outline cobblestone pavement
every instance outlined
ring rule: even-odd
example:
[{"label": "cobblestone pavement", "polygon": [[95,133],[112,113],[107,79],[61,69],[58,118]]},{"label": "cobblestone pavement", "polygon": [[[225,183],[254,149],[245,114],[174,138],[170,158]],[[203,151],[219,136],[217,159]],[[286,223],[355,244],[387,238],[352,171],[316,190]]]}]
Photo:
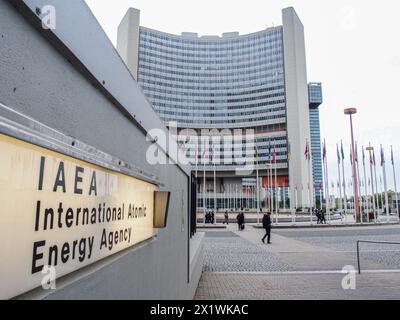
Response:
[{"label": "cobblestone pavement", "polygon": [[400,241],[400,226],[382,227],[346,228],[331,228],[322,230],[306,229],[273,230],[272,245],[261,244],[263,229],[255,229],[249,226],[242,232],[238,232],[235,226],[230,225],[228,229],[223,231],[206,231],[204,272],[197,291],[196,299],[355,299],[400,299],[400,273],[391,269],[400,269],[400,246],[362,245],[362,268],[371,272],[356,276],[357,290],[342,290],[341,283],[344,276],[340,272],[345,265],[356,266],[356,243],[357,239],[391,241]]},{"label": "cobblestone pavement", "polygon": [[[330,249],[336,252],[345,252],[356,258],[356,246],[357,240],[367,240],[393,242],[400,242],[400,226],[388,227],[383,226],[381,227],[368,227],[356,229],[355,228],[316,230],[294,230],[276,231],[277,234],[318,246]],[[369,261],[378,263],[384,269],[392,268],[400,269],[400,245],[380,244],[360,243],[360,256],[362,262]]]},{"label": "cobblestone pavement", "polygon": [[278,256],[265,250],[259,246],[255,245],[248,241],[236,235],[232,232],[223,232],[214,231],[212,232],[207,232],[205,242],[205,262],[203,268],[203,272],[220,272],[224,271],[229,272],[266,271],[288,271],[293,269],[289,265],[280,260]]},{"label": "cobblestone pavement", "polygon": [[321,300],[366,300],[370,299],[387,300],[396,300],[400,298],[400,274],[390,274],[382,273],[356,275],[356,290],[343,290],[341,286],[343,275],[339,274],[257,274],[226,274],[204,273],[200,282],[195,299],[200,300],[286,300],[312,300],[316,299]]}]

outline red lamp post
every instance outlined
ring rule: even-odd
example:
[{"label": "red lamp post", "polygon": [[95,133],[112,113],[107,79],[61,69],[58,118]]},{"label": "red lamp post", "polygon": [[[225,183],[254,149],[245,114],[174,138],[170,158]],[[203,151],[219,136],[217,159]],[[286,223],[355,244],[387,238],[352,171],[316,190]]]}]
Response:
[{"label": "red lamp post", "polygon": [[349,115],[350,121],[351,134],[352,156],[353,161],[352,164],[353,180],[354,194],[356,221],[360,223],[360,212],[358,194],[358,185],[355,160],[355,155],[354,138],[353,123],[352,116],[357,113],[357,109],[355,108],[348,108],[344,110],[344,115]]}]

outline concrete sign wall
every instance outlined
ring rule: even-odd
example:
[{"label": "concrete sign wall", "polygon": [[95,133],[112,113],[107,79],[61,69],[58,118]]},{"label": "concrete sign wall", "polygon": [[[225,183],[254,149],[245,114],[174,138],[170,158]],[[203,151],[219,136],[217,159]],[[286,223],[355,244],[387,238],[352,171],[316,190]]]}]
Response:
[{"label": "concrete sign wall", "polygon": [[154,236],[156,231],[153,227],[153,198],[155,186],[137,179],[114,172],[0,134],[0,201],[1,205],[0,226],[0,299],[10,298],[42,285],[43,276],[42,271],[46,265],[55,267],[55,275],[59,277],[85,266]]}]

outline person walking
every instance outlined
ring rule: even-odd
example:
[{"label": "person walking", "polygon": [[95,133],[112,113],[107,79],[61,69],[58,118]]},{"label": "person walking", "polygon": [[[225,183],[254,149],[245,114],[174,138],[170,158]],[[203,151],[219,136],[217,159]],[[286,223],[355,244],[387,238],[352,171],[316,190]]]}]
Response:
[{"label": "person walking", "polygon": [[324,211],[321,211],[321,224],[327,224],[326,220],[326,216]]},{"label": "person walking", "polygon": [[322,222],[321,218],[321,214],[319,210],[320,209],[315,209],[315,214],[317,218],[317,224],[323,223]]},{"label": "person walking", "polygon": [[225,221],[224,219],[224,224],[230,225],[229,224],[229,218],[228,211],[225,211],[224,217]]},{"label": "person walking", "polygon": [[238,213],[237,218],[238,230],[240,231],[242,230],[241,213]]},{"label": "person walking", "polygon": [[269,211],[267,214],[264,214],[262,222],[263,224],[263,228],[265,229],[266,233],[262,239],[262,242],[265,243],[265,238],[267,238],[267,243],[270,244],[271,244],[271,216],[270,218],[271,214]]},{"label": "person walking", "polygon": [[245,227],[244,228],[245,220],[244,214],[243,212],[243,208],[241,208],[241,211],[237,216],[238,227],[239,231],[243,231]]}]

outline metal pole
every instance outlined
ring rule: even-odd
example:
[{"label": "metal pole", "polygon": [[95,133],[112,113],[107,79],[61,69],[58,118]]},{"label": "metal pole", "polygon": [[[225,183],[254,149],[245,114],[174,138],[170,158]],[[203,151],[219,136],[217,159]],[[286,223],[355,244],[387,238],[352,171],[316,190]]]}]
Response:
[{"label": "metal pole", "polygon": [[[357,169],[357,173],[358,189],[360,192],[361,194],[361,183],[359,167],[358,158],[357,160],[356,167]],[[360,212],[360,222],[363,223],[362,208],[362,196],[360,196],[359,199],[358,203]]]},{"label": "metal pole", "polygon": [[[366,199],[366,211],[367,209],[366,219],[367,221],[365,222],[369,223],[369,202],[367,182],[367,177],[366,172],[365,161],[363,157],[363,162],[364,180],[364,191]],[[364,153],[364,146],[363,148],[363,155]]]},{"label": "metal pole", "polygon": [[370,170],[371,182],[372,200],[373,209],[374,217],[374,221],[376,224],[377,212],[375,194],[374,180],[373,169],[372,147],[370,146],[368,149],[370,157]]},{"label": "metal pole", "polygon": [[256,145],[256,179],[257,179],[256,183],[257,191],[256,189],[257,194],[256,196],[257,214],[257,224],[261,223],[260,222],[260,216],[259,218],[260,213],[259,198],[259,176],[258,159],[258,148]]},{"label": "metal pole", "polygon": [[[338,161],[338,169],[339,183],[339,187],[340,201],[340,205],[343,209],[344,211],[344,203],[342,197],[342,184],[341,180],[340,163],[340,156],[339,154]],[[338,150],[338,144],[337,146],[337,152]]]},{"label": "metal pole", "polygon": [[[278,190],[277,177],[277,170],[276,155],[276,151],[275,153],[275,193],[275,206],[276,218],[276,222],[278,225],[278,220],[279,208],[278,208],[279,206],[277,190]],[[275,146],[274,147],[275,149]]]},{"label": "metal pole", "polygon": [[[382,168],[383,172],[383,176],[384,190],[385,196],[386,212],[387,222],[391,221],[390,220],[389,205],[388,196],[387,183],[386,170],[386,166],[383,154],[382,156],[383,158]],[[384,151],[381,145],[382,155]]]},{"label": "metal pole", "polygon": [[[329,184],[328,165],[327,152],[325,152],[325,163],[326,179],[326,199],[326,209],[328,216],[329,223],[331,221],[330,206],[330,193]],[[324,143],[325,149],[326,151],[326,142],[324,139]]]},{"label": "metal pole", "polygon": [[313,215],[311,205],[312,205],[311,200],[311,170],[310,165],[311,167],[311,160],[310,162],[311,156],[310,154],[308,157],[308,189],[309,201],[310,219],[311,225],[313,222]]},{"label": "metal pole", "polygon": [[396,177],[395,164],[394,166],[393,150],[391,146],[392,152],[392,162],[393,172],[394,184],[396,199],[396,207],[397,219],[399,219],[400,218],[399,213],[399,208],[398,197],[397,188]]},{"label": "metal pole", "polygon": [[206,217],[206,169],[205,171],[206,166],[205,162],[205,158],[203,156],[204,164],[203,181],[203,221],[205,225]]},{"label": "metal pole", "polygon": [[344,159],[342,159],[342,170],[343,182],[344,202],[344,210],[345,220],[345,224],[347,224],[347,202],[346,185],[345,171],[344,166]]},{"label": "metal pole", "polygon": [[353,185],[354,191],[354,202],[355,206],[356,222],[359,222],[360,218],[360,210],[358,200],[358,185],[357,180],[358,182],[357,176],[355,162],[355,155],[354,140],[353,123],[352,118],[352,114],[350,114],[351,137],[352,150],[353,164],[353,177],[354,181]]}]

